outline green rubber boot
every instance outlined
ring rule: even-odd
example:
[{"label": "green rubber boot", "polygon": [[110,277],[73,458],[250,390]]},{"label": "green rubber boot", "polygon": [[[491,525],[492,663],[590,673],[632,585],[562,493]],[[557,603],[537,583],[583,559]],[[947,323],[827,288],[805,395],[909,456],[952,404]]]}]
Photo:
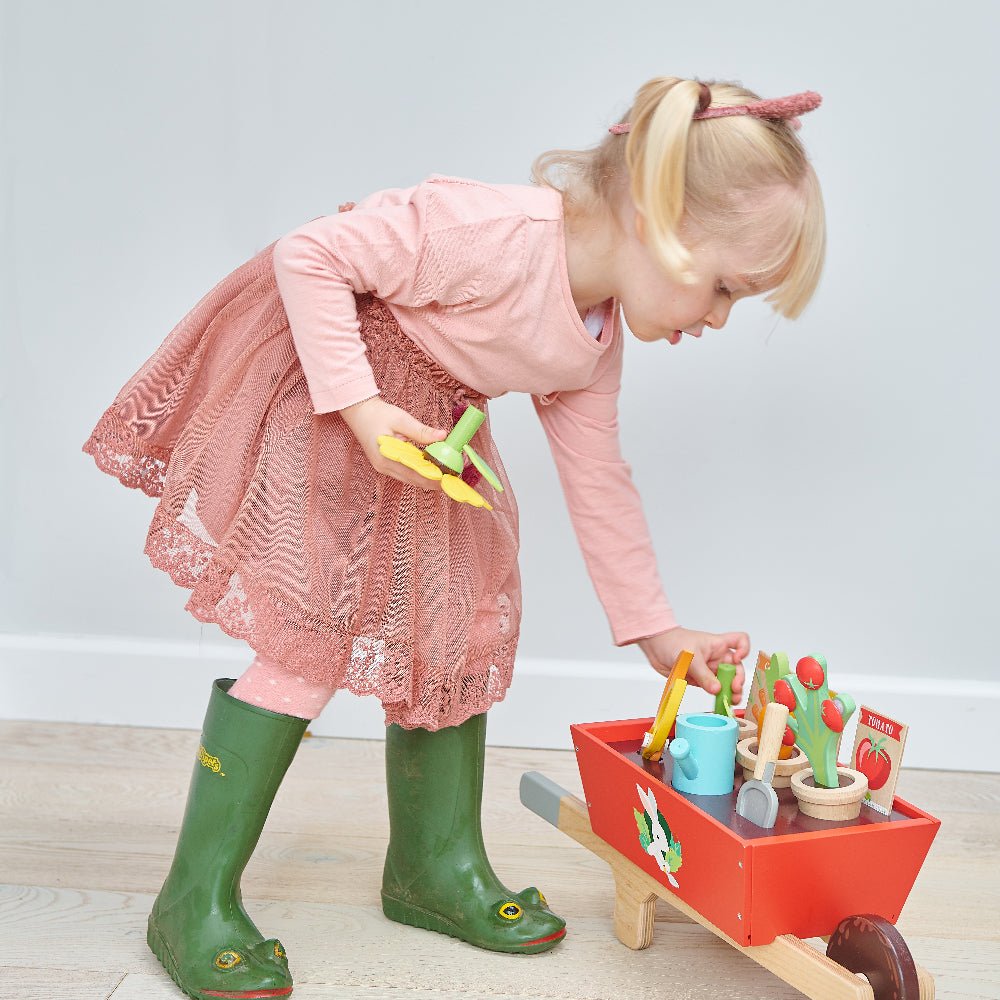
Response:
[{"label": "green rubber boot", "polygon": [[283,946],[275,939],[265,940],[242,907],[240,879],[259,838],[275,794],[297,750],[308,723],[302,719],[255,707],[226,694],[235,680],[219,678],[213,685],[173,863],[149,917],[147,943],[179,987],[195,999],[284,997],[292,993],[292,980]]},{"label": "green rubber boot", "polygon": [[382,899],[384,915],[395,921],[447,934],[487,950],[524,954],[542,953],[556,946],[565,937],[565,922],[550,911],[543,895],[533,887],[515,895],[500,883],[485,853],[481,825],[486,718],[485,712],[458,726],[432,731],[389,725],[386,736],[386,766],[390,824],[390,841],[383,874]]}]

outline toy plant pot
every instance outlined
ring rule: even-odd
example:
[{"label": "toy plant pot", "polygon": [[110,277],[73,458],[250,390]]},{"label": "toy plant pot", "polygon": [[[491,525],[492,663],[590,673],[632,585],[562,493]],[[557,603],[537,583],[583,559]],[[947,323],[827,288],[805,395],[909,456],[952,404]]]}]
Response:
[{"label": "toy plant pot", "polygon": [[812,768],[807,767],[792,774],[790,785],[797,800],[799,811],[816,819],[832,821],[852,820],[859,816],[862,802],[868,790],[868,780],[862,772],[838,765],[837,772],[840,788],[826,788],[815,784]]},{"label": "toy plant pot", "polygon": [[[798,746],[792,748],[793,754],[788,760],[776,760],[774,773],[771,783],[774,788],[788,788],[791,784],[792,775],[808,767],[808,759]],[[757,735],[739,741],[737,748],[737,763],[743,772],[744,780],[748,781],[752,779],[757,760],[757,752],[758,744]]]}]

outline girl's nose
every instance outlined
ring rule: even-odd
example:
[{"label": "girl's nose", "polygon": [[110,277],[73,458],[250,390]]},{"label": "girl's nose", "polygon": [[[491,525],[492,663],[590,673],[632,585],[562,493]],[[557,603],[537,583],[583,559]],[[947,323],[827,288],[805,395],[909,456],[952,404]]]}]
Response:
[{"label": "girl's nose", "polygon": [[728,318],[732,305],[731,301],[727,300],[723,303],[719,303],[715,304],[710,312],[705,318],[705,326],[715,329],[721,329],[725,324]]}]

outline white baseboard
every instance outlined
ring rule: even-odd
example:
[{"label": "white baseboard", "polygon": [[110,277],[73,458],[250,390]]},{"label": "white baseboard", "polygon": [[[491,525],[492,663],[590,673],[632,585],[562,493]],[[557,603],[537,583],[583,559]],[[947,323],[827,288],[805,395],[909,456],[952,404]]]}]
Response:
[{"label": "white baseboard", "polygon": [[[212,678],[239,676],[254,656],[249,649],[221,644],[153,641],[100,636],[4,634],[0,636],[0,718],[191,729],[200,728]],[[488,742],[492,745],[570,750],[570,723],[644,717],[654,714],[664,682],[645,665],[519,658],[514,683],[505,700],[489,712]],[[1000,683],[952,678],[948,680],[902,680],[891,677],[837,675],[837,686],[857,700],[911,726],[904,759],[904,767],[1000,772],[1000,757],[995,748],[996,719],[1000,716]],[[314,735],[372,739],[384,738],[383,714],[377,700],[340,693],[310,727]],[[693,688],[684,699],[686,711],[705,711],[712,706],[712,698]],[[853,743],[853,718],[843,741],[848,747]]]}]

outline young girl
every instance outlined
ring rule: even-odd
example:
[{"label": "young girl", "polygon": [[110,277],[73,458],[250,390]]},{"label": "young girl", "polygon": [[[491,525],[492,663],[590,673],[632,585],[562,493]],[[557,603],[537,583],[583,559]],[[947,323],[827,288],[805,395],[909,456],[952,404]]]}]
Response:
[{"label": "young girl", "polygon": [[[619,448],[616,411],[624,344],[621,314],[638,341],[674,344],[724,325],[735,300],[766,292],[782,316],[797,317],[814,293],[823,263],[825,233],[820,189],[797,135],[798,115],[819,105],[814,93],[769,102],[736,85],[657,77],[642,86],[624,120],[588,152],[552,151],[536,160],[532,185],[488,184],[436,174],[410,188],[384,190],[287,234],[229,275],[186,316],[107,409],[84,448],[103,470],[159,499],[145,546],[152,563],[192,592],[186,608],[248,643],[257,655],[241,678],[214,681],[176,855],[149,919],[148,943],[179,986],[195,998],[286,996],[292,983],[283,947],[260,933],[242,908],[239,880],[306,726],[339,688],[378,696],[385,710],[390,836],[382,889],[383,912],[393,920],[443,932],[484,948],[523,954],[547,951],[563,939],[565,925],[534,886],[515,893],[500,884],[485,854],[480,824],[486,713],[510,685],[520,621],[517,508],[486,420],[473,443],[505,487],[497,493],[481,482],[493,510],[455,503],[436,482],[382,455],[378,438],[391,435],[423,446],[442,439],[467,407],[511,391],[530,392],[552,448],[574,528],[617,646],[637,642],[654,669],[665,674],[684,647],[695,651],[688,678],[714,693],[719,662],[740,662],[750,649],[745,632],[697,632],[678,626],[662,591],[642,509]],[[547,175],[557,165],[566,172],[561,187]],[[461,476],[473,486],[479,473],[470,465]]]}]

